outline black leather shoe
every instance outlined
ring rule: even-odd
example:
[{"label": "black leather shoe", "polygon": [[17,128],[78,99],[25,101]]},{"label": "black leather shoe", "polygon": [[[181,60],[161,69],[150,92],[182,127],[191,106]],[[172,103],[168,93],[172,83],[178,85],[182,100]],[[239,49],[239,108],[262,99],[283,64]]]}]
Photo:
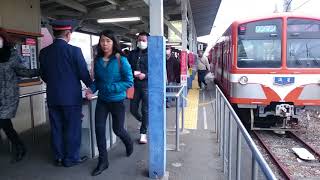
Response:
[{"label": "black leather shoe", "polygon": [[126,154],[128,158],[133,152],[133,144],[131,141],[131,144],[126,147]]},{"label": "black leather shoe", "polygon": [[59,167],[63,166],[63,160],[61,159],[56,159],[54,165],[55,163],[55,166]]},{"label": "black leather shoe", "polygon": [[99,159],[99,162],[97,166],[93,171],[91,175],[94,176],[96,176],[100,174],[106,169],[107,169],[109,165],[108,161],[101,162]]},{"label": "black leather shoe", "polygon": [[82,156],[78,162],[80,164],[88,160],[89,158],[87,156],[83,156],[83,158]]},{"label": "black leather shoe", "polygon": [[64,162],[64,165],[63,163],[64,167],[70,167],[81,164],[82,163],[83,163],[88,160],[88,157],[86,156],[81,157],[78,161],[72,162],[67,162],[69,163]]},{"label": "black leather shoe", "polygon": [[16,147],[16,151],[14,155],[13,156],[12,163],[13,161],[13,163],[21,161],[25,156],[26,154],[26,147],[25,149],[24,145],[21,145]]}]

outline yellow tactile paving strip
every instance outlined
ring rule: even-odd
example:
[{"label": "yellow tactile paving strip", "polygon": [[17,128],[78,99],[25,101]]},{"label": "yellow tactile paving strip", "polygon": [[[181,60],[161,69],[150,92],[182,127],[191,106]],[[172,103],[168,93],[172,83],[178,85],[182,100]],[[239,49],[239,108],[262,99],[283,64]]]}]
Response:
[{"label": "yellow tactile paving strip", "polygon": [[185,116],[184,127],[187,129],[197,129],[198,114],[199,98],[199,91],[197,83],[197,76],[196,76],[192,83],[192,89],[190,89],[188,94],[187,97],[187,106],[185,110]]}]

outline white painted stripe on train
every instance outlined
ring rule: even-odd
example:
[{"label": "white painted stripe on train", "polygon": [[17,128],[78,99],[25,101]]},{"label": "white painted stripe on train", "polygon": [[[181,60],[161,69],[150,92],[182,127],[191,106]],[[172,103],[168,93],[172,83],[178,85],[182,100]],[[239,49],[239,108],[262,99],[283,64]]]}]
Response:
[{"label": "white painted stripe on train", "polygon": [[[280,97],[283,100],[291,91],[297,87],[303,87],[304,85],[313,84],[317,84],[319,81],[319,75],[317,74],[231,74],[230,77],[230,82],[234,83],[238,83],[238,81],[242,76],[246,76],[248,79],[248,83],[251,84],[260,84],[270,88],[276,92]],[[294,77],[296,81],[292,84],[287,85],[283,86],[274,84],[274,78],[277,77]]]}]

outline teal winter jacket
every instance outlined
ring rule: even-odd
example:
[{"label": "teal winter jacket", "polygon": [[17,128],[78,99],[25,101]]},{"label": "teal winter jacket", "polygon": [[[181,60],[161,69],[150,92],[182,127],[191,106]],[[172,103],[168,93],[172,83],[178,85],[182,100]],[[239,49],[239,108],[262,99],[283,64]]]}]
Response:
[{"label": "teal winter jacket", "polygon": [[112,56],[106,65],[102,57],[97,59],[94,64],[94,75],[95,79],[94,82],[90,88],[93,92],[99,91],[98,94],[98,99],[102,100],[106,102],[115,102],[123,100],[126,98],[126,91],[128,88],[133,86],[133,77],[131,67],[128,62],[127,58],[121,56],[120,61],[121,65],[119,67],[119,62],[116,57],[117,56]]}]

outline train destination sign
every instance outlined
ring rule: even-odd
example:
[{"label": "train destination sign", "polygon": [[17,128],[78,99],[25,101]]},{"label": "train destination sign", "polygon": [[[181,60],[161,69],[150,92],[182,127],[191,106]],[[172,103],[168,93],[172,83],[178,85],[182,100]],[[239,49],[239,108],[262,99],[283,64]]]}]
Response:
[{"label": "train destination sign", "polygon": [[255,32],[258,33],[274,33],[278,30],[277,29],[276,25],[265,25],[261,26],[255,26]]}]

